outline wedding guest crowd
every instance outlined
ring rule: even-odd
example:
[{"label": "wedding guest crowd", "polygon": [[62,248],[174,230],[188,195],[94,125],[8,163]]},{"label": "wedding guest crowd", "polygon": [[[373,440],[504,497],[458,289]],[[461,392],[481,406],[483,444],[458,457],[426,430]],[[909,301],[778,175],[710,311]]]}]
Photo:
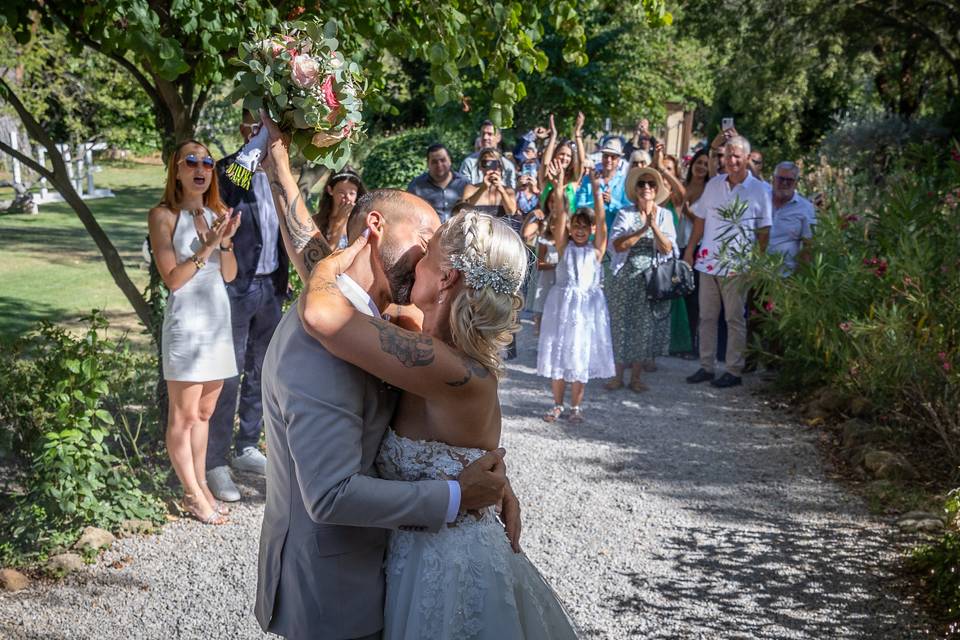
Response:
[{"label": "wedding guest crowd", "polygon": [[[547,123],[520,135],[511,151],[504,152],[501,130],[491,121],[481,123],[471,152],[454,171],[454,158],[442,139],[425,148],[425,171],[410,182],[406,190],[426,200],[443,221],[467,208],[505,219],[528,247],[531,267],[523,286],[524,309],[534,323],[539,374],[551,380],[552,407],[543,419],[582,422],[585,385],[591,379],[604,378],[606,390],[646,391],[659,359],[669,354],[699,360],[699,369],[686,379],[692,384],[708,381],[718,389],[740,385],[747,366],[749,292],[744,288],[744,256],[754,248],[783,256],[782,276],[789,277],[808,253],[816,223],[815,207],[796,191],[801,169],[791,161],[777,163],[770,185],[763,180],[763,154],[731,126],[681,160],[665,151],[645,119],[638,122],[630,139],[608,133],[589,149],[583,136],[584,116],[578,113],[568,139],[561,136],[552,114]],[[264,173],[255,172],[250,190],[235,188],[223,173],[233,156],[215,164],[205,146],[190,140],[179,147],[169,166],[164,201],[150,213],[150,239],[155,261],[171,293],[164,323],[164,371],[171,397],[166,446],[184,490],[185,509],[205,523],[223,523],[227,503],[242,498],[230,470],[263,474],[266,460],[259,446],[261,430],[260,369],[287,294],[289,262],[280,236],[277,207]],[[328,176],[313,221],[323,251],[345,247],[350,213],[367,188],[360,175],[348,168]],[[677,259],[693,268],[694,292],[667,300],[651,301],[646,294],[646,273]],[[256,119],[246,112],[240,130],[246,141],[257,131]],[[504,357],[517,357],[516,337]]]}]

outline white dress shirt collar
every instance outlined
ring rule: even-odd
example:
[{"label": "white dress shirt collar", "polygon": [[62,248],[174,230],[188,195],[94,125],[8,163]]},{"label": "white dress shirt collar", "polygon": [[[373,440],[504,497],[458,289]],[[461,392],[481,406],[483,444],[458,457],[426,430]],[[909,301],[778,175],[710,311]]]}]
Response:
[{"label": "white dress shirt collar", "polygon": [[381,318],[382,314],[369,294],[349,276],[346,274],[339,274],[336,279],[336,284],[343,294],[359,312],[377,318]]}]

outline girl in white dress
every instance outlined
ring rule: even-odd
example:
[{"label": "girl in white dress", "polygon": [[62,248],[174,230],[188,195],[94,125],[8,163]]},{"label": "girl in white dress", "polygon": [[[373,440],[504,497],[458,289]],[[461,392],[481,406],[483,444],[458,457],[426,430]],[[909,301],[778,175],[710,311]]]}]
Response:
[{"label": "girl in white dress", "polygon": [[240,224],[240,213],[233,214],[220,200],[212,157],[205,146],[191,139],[179,145],[169,162],[165,192],[162,202],[150,211],[148,220],[151,250],[160,275],[169,291],[162,329],[162,361],[169,399],[166,445],[172,464],[184,491],[184,508],[197,519],[208,524],[222,524],[227,510],[213,498],[205,479],[205,461],[209,421],[225,378],[238,375],[234,352],[229,301],[224,282],[234,280],[238,266],[232,251],[232,238]]},{"label": "girl in white dress", "polygon": [[[544,308],[538,350],[538,374],[551,379],[554,407],[543,416],[545,421],[552,422],[563,416],[576,423],[583,422],[581,406],[586,383],[592,378],[609,378],[614,372],[611,333],[606,301],[601,286],[601,261],[606,250],[607,236],[604,208],[598,173],[594,172],[592,176],[595,210],[582,206],[568,219],[567,205],[559,195],[552,204],[551,227],[559,259],[556,269],[556,282],[549,292]],[[548,178],[555,183],[551,196],[563,193],[561,171],[557,165],[548,169]],[[571,407],[569,414],[564,414],[564,399],[567,383],[571,383]]]},{"label": "girl in white dress", "polygon": [[[388,214],[373,211],[367,216],[365,236],[315,266],[298,304],[304,328],[336,356],[403,390],[392,424],[381,445],[377,466],[381,478],[411,481],[457,478],[466,466],[500,445],[501,416],[498,388],[503,365],[499,354],[518,327],[517,314],[523,302],[519,292],[527,266],[526,247],[505,221],[470,209],[452,217],[432,235],[416,268],[411,300],[423,313],[422,332],[408,331],[356,310],[336,285],[336,277],[356,260],[369,262],[385,239],[384,226],[401,224]],[[462,513],[437,532],[392,530],[385,564],[386,582],[383,640],[451,640],[573,640],[577,634],[557,596],[518,547],[519,528],[506,532],[491,508]],[[504,500],[504,519],[519,526],[518,518],[508,516],[507,509],[518,510],[514,500]],[[408,212],[418,207],[417,201],[403,202]]]}]

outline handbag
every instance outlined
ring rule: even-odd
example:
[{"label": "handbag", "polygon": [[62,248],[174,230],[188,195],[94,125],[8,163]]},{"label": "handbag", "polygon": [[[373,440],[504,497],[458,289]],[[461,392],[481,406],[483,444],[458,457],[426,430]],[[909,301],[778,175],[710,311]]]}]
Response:
[{"label": "handbag", "polygon": [[689,295],[695,291],[694,273],[691,267],[684,261],[675,257],[672,257],[662,262],[658,260],[643,272],[646,285],[646,298],[651,301],[659,301],[668,300]]}]

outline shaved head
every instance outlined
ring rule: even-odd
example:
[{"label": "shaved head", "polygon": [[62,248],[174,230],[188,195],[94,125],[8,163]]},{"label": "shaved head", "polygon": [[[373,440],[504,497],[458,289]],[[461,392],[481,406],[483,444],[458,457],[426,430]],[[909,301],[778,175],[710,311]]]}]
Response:
[{"label": "shaved head", "polygon": [[356,202],[348,221],[348,239],[352,242],[366,229],[369,213],[376,211],[383,217],[384,231],[379,248],[379,256],[388,281],[393,301],[399,304],[408,304],[413,283],[416,264],[423,257],[426,245],[441,223],[434,209],[425,200],[407,192],[393,189],[378,189],[367,193]]}]

